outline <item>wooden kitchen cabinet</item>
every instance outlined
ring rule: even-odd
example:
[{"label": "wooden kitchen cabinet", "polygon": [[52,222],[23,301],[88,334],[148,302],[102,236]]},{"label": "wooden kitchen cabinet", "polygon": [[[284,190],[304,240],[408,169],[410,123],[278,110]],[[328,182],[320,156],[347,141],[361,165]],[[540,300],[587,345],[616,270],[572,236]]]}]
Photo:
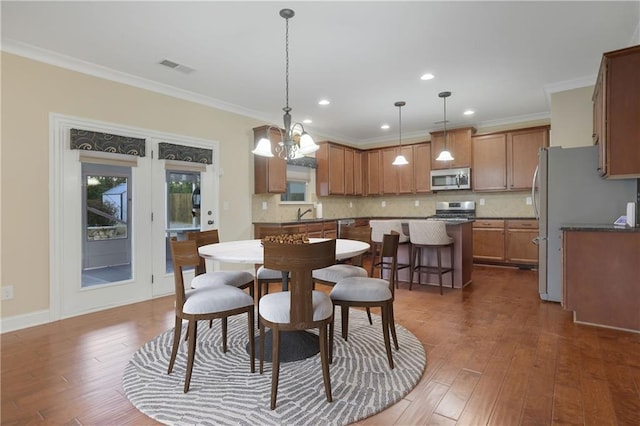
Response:
[{"label": "wooden kitchen cabinet", "polygon": [[473,225],[473,262],[484,263],[525,266],[538,264],[538,247],[531,242],[538,234],[538,222],[533,219],[476,219]]},{"label": "wooden kitchen cabinet", "polygon": [[507,137],[506,133],[498,133],[478,136],[474,136],[472,140],[473,161],[472,170],[472,186],[474,190],[484,191],[487,190],[507,190]]},{"label": "wooden kitchen cabinet", "polygon": [[451,168],[468,167],[472,167],[472,136],[477,129],[471,127],[447,130],[447,148],[455,159],[450,162],[445,162],[437,161],[436,158],[444,148],[444,131],[431,132],[431,168],[434,170]]},{"label": "wooden kitchen cabinet", "polygon": [[254,224],[254,234],[255,238],[260,239],[270,235],[291,234],[304,234],[310,238],[337,238],[337,224],[336,220],[323,220],[304,223],[280,223],[258,224]]},{"label": "wooden kitchen cabinet", "polygon": [[640,263],[637,258],[640,251],[640,232],[605,229],[601,231],[585,229],[586,230],[564,230],[562,238],[563,294],[563,307],[574,312],[574,321],[584,323],[640,332],[640,286],[638,280],[640,273]]},{"label": "wooden kitchen cabinet", "polygon": [[485,219],[483,220],[476,220],[473,224],[473,261],[505,262],[505,221],[498,219]]},{"label": "wooden kitchen cabinet", "polygon": [[599,145],[599,170],[600,174],[609,178],[631,178],[640,177],[640,45],[628,48],[605,53],[602,59],[593,96],[593,142]]},{"label": "wooden kitchen cabinet", "polygon": [[363,195],[363,178],[364,174],[363,163],[363,152],[358,150],[354,150],[353,165],[353,195]]},{"label": "wooden kitchen cabinet", "polygon": [[366,151],[366,162],[367,166],[366,179],[366,188],[365,195],[378,195],[382,193],[381,180],[381,151],[377,149]]},{"label": "wooden kitchen cabinet", "polygon": [[354,175],[355,171],[353,166],[354,164],[354,158],[355,150],[344,147],[344,195],[354,195]]},{"label": "wooden kitchen cabinet", "polygon": [[319,144],[320,148],[316,152],[317,169],[316,170],[316,192],[318,196],[339,195],[345,195],[345,147],[340,145],[327,142],[323,142]]},{"label": "wooden kitchen cabinet", "polygon": [[[395,147],[385,148],[381,150],[381,169],[382,173],[381,178],[383,194],[406,194],[414,192],[413,179],[414,164],[413,155],[413,150],[412,146],[404,146],[402,147]],[[400,166],[396,166],[392,164],[399,152],[406,157],[409,164]]]},{"label": "wooden kitchen cabinet", "polygon": [[508,182],[508,189],[513,190],[530,190],[532,186],[532,179],[535,169],[538,164],[538,152],[540,148],[549,146],[549,126],[541,126],[508,132],[507,137],[507,156],[508,166],[507,170]]},{"label": "wooden kitchen cabinet", "polygon": [[[268,158],[254,155],[254,194],[273,193],[286,193],[286,161],[276,156]],[[268,126],[254,127],[254,140],[256,144],[262,137],[266,137],[269,130],[270,132],[270,138],[273,143],[279,142],[281,138],[280,132],[276,129],[271,128]]]},{"label": "wooden kitchen cabinet", "polygon": [[506,220],[506,238],[505,261],[509,263],[520,264],[525,264],[538,265],[538,246],[531,241],[538,236],[538,224],[536,220]]},{"label": "wooden kitchen cabinet", "polygon": [[540,148],[548,146],[549,136],[549,126],[539,126],[535,127],[473,136],[472,141],[473,162],[472,169],[472,186],[475,191],[524,190],[531,190],[533,172],[538,163],[538,152]]},{"label": "wooden kitchen cabinet", "polygon": [[413,169],[414,173],[414,187],[416,193],[426,193],[431,192],[431,181],[430,177],[431,167],[431,143],[422,143],[420,144],[413,145],[413,155],[414,165]]}]

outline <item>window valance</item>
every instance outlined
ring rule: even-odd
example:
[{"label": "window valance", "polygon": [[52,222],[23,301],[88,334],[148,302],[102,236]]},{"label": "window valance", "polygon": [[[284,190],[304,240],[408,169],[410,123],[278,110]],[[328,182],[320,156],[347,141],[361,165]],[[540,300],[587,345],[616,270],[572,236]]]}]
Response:
[{"label": "window valance", "polygon": [[121,154],[145,157],[145,139],[128,137],[104,133],[90,131],[77,129],[70,129],[70,135],[71,149],[83,150]]},{"label": "window valance", "polygon": [[211,149],[200,148],[162,142],[158,144],[159,150],[159,154],[158,159],[183,161],[188,162],[192,162],[204,164],[212,164],[213,152]]}]

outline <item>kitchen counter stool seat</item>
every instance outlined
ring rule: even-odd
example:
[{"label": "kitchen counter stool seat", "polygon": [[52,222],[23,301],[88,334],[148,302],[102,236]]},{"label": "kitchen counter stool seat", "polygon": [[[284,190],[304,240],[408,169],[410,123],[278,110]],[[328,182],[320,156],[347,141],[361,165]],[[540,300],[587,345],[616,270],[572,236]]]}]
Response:
[{"label": "kitchen counter stool seat", "polygon": [[[374,277],[374,269],[380,269],[380,278],[384,278],[383,271],[391,269],[391,265],[382,258],[379,254],[380,253],[384,235],[393,232],[399,233],[399,244],[410,244],[410,237],[404,234],[401,221],[393,219],[391,220],[370,220],[372,249],[372,261],[370,267],[369,276]],[[410,263],[397,263],[395,280],[396,288],[398,287],[398,270],[405,269],[410,267]]]},{"label": "kitchen counter stool seat", "polygon": [[[443,275],[447,273],[451,273],[451,286],[454,287],[454,239],[447,234],[445,221],[436,220],[413,220],[409,222],[409,229],[411,244],[411,251],[410,260],[411,264],[410,283],[409,290],[413,289],[412,288],[414,272],[418,272],[418,283],[421,284],[421,277],[423,273],[428,274],[437,274],[441,296],[443,293]],[[423,250],[436,250],[436,265],[421,265]],[[443,266],[441,252],[443,248],[449,248],[450,254],[450,262],[449,266]]]}]

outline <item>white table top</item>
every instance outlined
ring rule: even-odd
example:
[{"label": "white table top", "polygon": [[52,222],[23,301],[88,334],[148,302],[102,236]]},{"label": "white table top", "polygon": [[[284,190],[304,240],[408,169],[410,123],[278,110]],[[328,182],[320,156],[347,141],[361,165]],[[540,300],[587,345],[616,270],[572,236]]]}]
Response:
[{"label": "white table top", "polygon": [[[199,248],[199,252],[202,257],[220,262],[237,263],[262,264],[264,259],[263,254],[263,248],[259,239],[247,240],[223,242],[215,244],[206,245]],[[368,243],[354,240],[340,239],[336,239],[336,258],[339,260],[354,257],[367,251],[370,247]],[[311,243],[328,240],[325,238],[310,238]]]}]

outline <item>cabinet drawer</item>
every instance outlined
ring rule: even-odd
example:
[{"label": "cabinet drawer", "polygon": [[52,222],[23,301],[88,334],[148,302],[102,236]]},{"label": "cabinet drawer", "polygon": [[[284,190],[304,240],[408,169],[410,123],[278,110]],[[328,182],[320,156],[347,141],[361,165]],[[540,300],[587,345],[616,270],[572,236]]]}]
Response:
[{"label": "cabinet drawer", "polygon": [[538,221],[536,220],[508,220],[506,221],[507,225],[507,229],[538,229]]},{"label": "cabinet drawer", "polygon": [[307,233],[310,234],[319,232],[322,233],[323,229],[323,223],[321,222],[317,222],[319,223],[311,223],[307,224]]},{"label": "cabinet drawer", "polygon": [[484,219],[480,220],[476,219],[473,223],[473,228],[504,228],[504,220],[494,219]]}]

